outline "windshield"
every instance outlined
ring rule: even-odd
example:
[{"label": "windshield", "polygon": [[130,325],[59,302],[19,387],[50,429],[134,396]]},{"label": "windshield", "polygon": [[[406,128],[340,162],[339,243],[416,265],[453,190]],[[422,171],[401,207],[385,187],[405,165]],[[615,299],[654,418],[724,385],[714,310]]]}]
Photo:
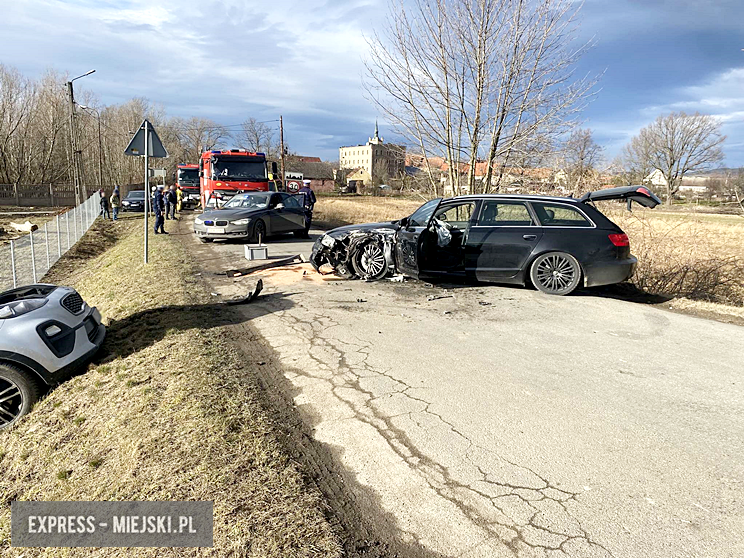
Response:
[{"label": "windshield", "polygon": [[127,198],[132,199],[144,199],[144,191],[131,191],[127,194]]},{"label": "windshield", "polygon": [[225,209],[264,209],[268,207],[270,196],[272,194],[245,194],[235,196],[222,206]]},{"label": "windshield", "polygon": [[178,174],[178,180],[179,184],[189,183],[194,184],[198,183],[199,178],[198,173],[198,169],[179,169]]},{"label": "windshield", "polygon": [[433,213],[440,202],[442,198],[438,198],[427,202],[417,209],[409,218],[408,225],[416,227],[426,227]]},{"label": "windshield", "polygon": [[226,180],[233,179],[240,180],[263,181],[267,180],[265,163],[261,162],[237,161],[224,161],[217,159],[214,164],[214,171],[216,179],[221,179]]}]

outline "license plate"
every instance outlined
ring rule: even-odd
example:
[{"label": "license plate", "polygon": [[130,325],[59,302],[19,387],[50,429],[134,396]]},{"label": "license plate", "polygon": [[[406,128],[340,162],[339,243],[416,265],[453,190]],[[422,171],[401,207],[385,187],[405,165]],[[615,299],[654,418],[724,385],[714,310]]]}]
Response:
[{"label": "license plate", "polygon": [[211,227],[208,229],[208,233],[215,234],[224,234],[226,230],[224,227]]}]

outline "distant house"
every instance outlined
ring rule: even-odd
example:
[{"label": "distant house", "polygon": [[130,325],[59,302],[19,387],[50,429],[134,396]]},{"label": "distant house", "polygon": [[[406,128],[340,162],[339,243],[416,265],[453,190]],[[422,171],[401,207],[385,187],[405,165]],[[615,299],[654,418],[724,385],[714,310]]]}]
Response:
[{"label": "distant house", "polygon": [[374,135],[365,145],[347,146],[339,148],[339,164],[341,169],[351,169],[364,168],[369,175],[386,175],[390,177],[398,177],[405,173],[406,159],[406,150],[405,146],[384,143],[383,138],[379,136],[379,130],[376,123]]},{"label": "distant house", "polygon": [[304,156],[293,156],[298,162],[309,163],[321,163],[322,161],[320,157]]},{"label": "distant house", "polygon": [[358,191],[364,186],[368,186],[372,184],[372,179],[371,175],[366,168],[358,168],[352,170],[348,173],[346,177],[346,181],[349,186],[357,186]]},{"label": "distant house", "polygon": [[658,169],[656,169],[643,179],[643,183],[647,184],[652,186],[667,187],[667,181],[662,171]]}]

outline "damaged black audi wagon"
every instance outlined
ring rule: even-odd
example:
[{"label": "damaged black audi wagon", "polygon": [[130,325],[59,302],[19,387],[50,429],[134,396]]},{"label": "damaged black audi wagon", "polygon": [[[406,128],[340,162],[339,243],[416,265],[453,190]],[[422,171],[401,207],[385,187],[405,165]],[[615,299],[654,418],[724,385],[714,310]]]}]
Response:
[{"label": "damaged black audi wagon", "polygon": [[438,198],[425,203],[409,216],[393,222],[353,225],[333,229],[319,238],[313,246],[311,261],[317,271],[335,273],[341,277],[377,280],[389,274],[401,274],[415,278],[468,278],[486,282],[529,284],[548,294],[567,295],[581,285],[589,287],[623,282],[633,274],[637,261],[631,254],[627,235],[595,207],[594,201],[617,200],[626,201],[629,209],[633,201],[649,209],[661,204],[660,199],[644,186],[629,186],[590,192],[580,198],[501,194],[469,195],[446,199]]}]

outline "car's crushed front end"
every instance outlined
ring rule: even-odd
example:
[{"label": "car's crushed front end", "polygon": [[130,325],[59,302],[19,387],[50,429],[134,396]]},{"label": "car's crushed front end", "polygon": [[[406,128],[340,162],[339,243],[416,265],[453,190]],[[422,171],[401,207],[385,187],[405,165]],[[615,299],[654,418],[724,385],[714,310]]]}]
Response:
[{"label": "car's crushed front end", "polygon": [[90,307],[74,289],[52,285],[39,284],[20,287],[0,294],[0,360],[17,364],[36,373],[44,383],[51,385],[56,384],[89,361],[102,345],[106,331],[99,312],[95,307]]},{"label": "car's crushed front end", "polygon": [[319,238],[314,244],[310,260],[315,269],[321,273],[334,273],[340,277],[372,280],[379,279],[390,273],[394,273],[396,269],[394,256],[397,226],[393,223],[377,223],[365,225],[341,227],[330,231]]}]

